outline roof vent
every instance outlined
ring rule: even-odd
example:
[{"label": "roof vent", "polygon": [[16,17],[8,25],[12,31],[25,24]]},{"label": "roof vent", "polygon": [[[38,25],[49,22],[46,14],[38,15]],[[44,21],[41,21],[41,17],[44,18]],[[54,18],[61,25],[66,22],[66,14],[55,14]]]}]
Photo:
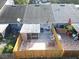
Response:
[{"label": "roof vent", "polygon": [[12,7],[16,7],[16,5],[12,5]]},{"label": "roof vent", "polygon": [[35,7],[39,7],[41,5],[39,4],[35,4]]},{"label": "roof vent", "polygon": [[63,7],[66,5],[64,4],[59,5]]}]

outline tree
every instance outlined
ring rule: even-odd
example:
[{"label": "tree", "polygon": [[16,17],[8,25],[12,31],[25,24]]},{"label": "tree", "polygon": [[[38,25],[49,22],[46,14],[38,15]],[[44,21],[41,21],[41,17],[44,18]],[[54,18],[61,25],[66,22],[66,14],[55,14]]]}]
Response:
[{"label": "tree", "polygon": [[48,0],[52,3],[67,3],[71,4],[71,3],[75,4],[79,4],[79,0]]}]

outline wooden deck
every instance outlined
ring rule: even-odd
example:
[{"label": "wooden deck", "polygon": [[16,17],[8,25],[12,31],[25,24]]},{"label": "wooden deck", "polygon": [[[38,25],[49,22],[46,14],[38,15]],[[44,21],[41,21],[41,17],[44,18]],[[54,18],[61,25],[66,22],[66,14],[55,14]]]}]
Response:
[{"label": "wooden deck", "polygon": [[60,40],[64,49],[64,53],[63,56],[79,56],[79,40],[75,41],[70,37],[65,34],[60,34],[62,38],[61,40]]},{"label": "wooden deck", "polygon": [[[63,48],[62,50],[61,45],[58,39],[54,38],[57,40],[51,40],[52,36],[51,38],[52,35],[50,33],[44,32],[46,33],[42,33],[38,35],[38,38],[40,39],[36,39],[32,40],[32,38],[30,41],[26,40],[27,41],[22,40],[21,34],[18,38],[16,44],[13,51],[15,56],[17,57],[15,58],[29,58],[27,59],[31,58],[35,58],[42,57],[40,58],[46,57],[47,58],[54,57],[58,57],[62,56],[63,52]],[[56,34],[56,33],[55,32],[55,34]]]},{"label": "wooden deck", "polygon": [[74,51],[79,50],[79,40],[73,41],[75,40],[65,34],[60,34],[61,36],[61,40],[62,38],[61,42],[64,49],[65,50],[76,50]]},{"label": "wooden deck", "polygon": [[57,47],[57,45],[55,39],[54,39],[50,36],[54,36],[49,33],[45,33],[47,32],[39,34],[38,35],[38,39],[34,39],[28,40],[24,41],[26,40],[22,41],[21,45],[19,49],[19,51],[28,50],[47,50],[56,49]]}]

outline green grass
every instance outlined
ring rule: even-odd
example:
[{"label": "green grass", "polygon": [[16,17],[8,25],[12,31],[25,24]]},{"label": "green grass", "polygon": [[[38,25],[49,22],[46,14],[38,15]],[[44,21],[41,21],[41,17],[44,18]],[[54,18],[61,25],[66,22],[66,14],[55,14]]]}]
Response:
[{"label": "green grass", "polygon": [[2,53],[4,49],[5,48],[0,48],[0,54],[2,54]]},{"label": "green grass", "polygon": [[15,4],[25,5],[29,3],[27,2],[30,0],[14,0],[15,2]]}]

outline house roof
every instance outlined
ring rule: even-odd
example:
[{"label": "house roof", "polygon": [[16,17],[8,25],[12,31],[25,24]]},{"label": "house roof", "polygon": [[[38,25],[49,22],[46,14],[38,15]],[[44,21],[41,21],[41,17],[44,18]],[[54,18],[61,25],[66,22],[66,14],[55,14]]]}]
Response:
[{"label": "house roof", "polygon": [[72,23],[79,23],[79,14],[78,16],[79,12],[79,9],[78,11],[74,4],[52,4],[52,9],[55,22],[53,23],[68,23],[69,19],[71,18]]},{"label": "house roof", "polygon": [[45,4],[43,5],[44,4],[40,5],[31,4],[31,5],[26,6],[26,10],[24,16],[23,20],[24,18],[23,23],[27,23],[30,24],[28,23],[32,24],[35,23],[33,24],[37,24],[48,23],[46,22],[52,23],[53,22],[53,18],[52,9],[50,4],[46,5]]},{"label": "house roof", "polygon": [[6,2],[8,0],[0,0],[0,10]]},{"label": "house roof", "polygon": [[25,10],[25,6],[20,6],[16,5],[18,6],[6,5],[3,10],[0,14],[0,23],[17,23],[17,18],[19,18],[23,19],[24,14]]},{"label": "house roof", "polygon": [[74,6],[76,5],[72,4],[43,4],[39,5],[33,4],[32,4],[25,6],[26,5],[22,6],[16,5],[17,6],[7,5],[5,6],[0,14],[0,23],[17,23],[17,18],[18,18],[22,19],[23,23],[32,24],[40,24],[51,23],[49,24],[54,23],[68,23],[69,19],[71,19],[72,23],[79,23],[78,19],[79,21],[79,14],[78,16],[79,12],[79,9]]}]

